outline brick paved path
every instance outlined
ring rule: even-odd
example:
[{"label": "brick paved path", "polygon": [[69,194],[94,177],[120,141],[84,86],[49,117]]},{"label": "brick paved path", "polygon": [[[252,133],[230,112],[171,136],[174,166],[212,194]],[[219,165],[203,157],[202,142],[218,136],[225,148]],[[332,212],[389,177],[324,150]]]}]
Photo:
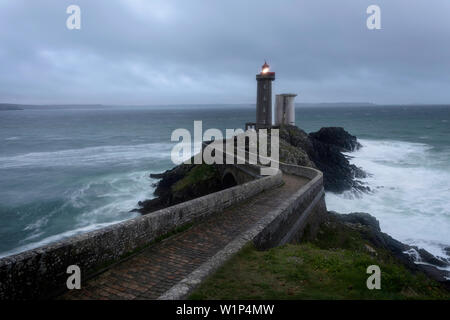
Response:
[{"label": "brick paved path", "polygon": [[127,260],[115,265],[105,272],[82,284],[82,289],[71,291],[61,296],[62,299],[156,299],[214,255],[232,240],[252,226],[257,221],[288,198],[303,185],[308,181],[304,179],[283,174],[285,184],[275,189],[264,192],[238,205],[231,207],[220,213],[211,216],[187,230],[152,246]]}]

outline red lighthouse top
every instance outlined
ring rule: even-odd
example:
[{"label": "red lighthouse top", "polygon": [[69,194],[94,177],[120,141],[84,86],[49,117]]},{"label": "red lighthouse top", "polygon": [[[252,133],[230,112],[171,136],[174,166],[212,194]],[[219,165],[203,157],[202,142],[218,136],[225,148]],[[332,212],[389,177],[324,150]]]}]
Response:
[{"label": "red lighthouse top", "polygon": [[270,72],[270,66],[268,65],[266,61],[265,61],[264,65],[263,63],[261,74],[264,75],[272,75],[276,74],[274,72]]}]

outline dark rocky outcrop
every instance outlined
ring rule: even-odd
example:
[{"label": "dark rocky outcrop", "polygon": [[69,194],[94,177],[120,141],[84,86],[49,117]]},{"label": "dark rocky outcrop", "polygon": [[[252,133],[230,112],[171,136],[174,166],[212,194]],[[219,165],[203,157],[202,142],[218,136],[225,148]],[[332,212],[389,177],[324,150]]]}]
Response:
[{"label": "dark rocky outcrop", "polygon": [[308,154],[304,149],[296,147],[293,145],[282,139],[280,139],[279,157],[281,162],[303,166],[317,168],[315,164],[311,160],[308,155]]},{"label": "dark rocky outcrop", "polygon": [[[350,164],[348,157],[342,153],[357,150],[362,147],[356,138],[341,128],[334,127],[324,128],[309,134],[295,126],[281,126],[280,131],[280,161],[287,163],[318,168],[324,173],[324,186],[327,191],[338,192],[354,189],[367,192],[371,191],[356,179],[366,177],[366,173],[362,169]],[[434,256],[425,250],[402,243],[381,231],[379,221],[368,213],[339,214],[334,212],[329,212],[327,222],[356,230],[374,247],[388,250],[398,260],[410,269],[416,272],[422,272],[449,287],[449,282],[446,278],[450,277],[450,272],[441,269],[450,267],[450,260]],[[222,182],[216,166],[212,165],[189,165],[183,164],[160,174],[150,174],[153,179],[161,179],[155,185],[155,199],[139,202],[140,208],[135,211],[145,214],[227,188]],[[450,247],[444,249],[450,256]]]},{"label": "dark rocky outcrop", "polygon": [[325,127],[316,132],[310,133],[309,136],[311,138],[319,141],[325,144],[336,146],[340,151],[345,152],[349,152],[357,150],[363,146],[358,142],[356,137],[350,134],[341,127]]},{"label": "dark rocky outcrop", "polygon": [[[342,128],[335,127],[323,128],[316,132],[308,134],[301,129],[295,126],[282,126],[280,129],[280,139],[297,148],[308,155],[309,160],[320,170],[324,173],[324,186],[327,191],[339,193],[348,190],[354,189],[366,192],[370,190],[356,179],[363,178],[367,175],[362,169],[350,164],[349,160],[342,152],[354,151],[362,147],[357,141],[356,137],[351,135]],[[280,150],[280,159],[291,163],[298,164],[283,155]]]},{"label": "dark rocky outcrop", "polygon": [[450,282],[448,279],[450,276],[450,272],[439,268],[446,268],[450,267],[450,261],[444,258],[435,256],[423,249],[405,244],[393,238],[387,234],[381,231],[378,220],[374,217],[367,213],[362,213],[340,214],[330,210],[327,223],[342,224],[350,228],[359,232],[363,238],[370,242],[374,247],[388,250],[398,260],[408,268],[413,271],[419,271],[423,272],[433,279],[443,284],[450,289]]},{"label": "dark rocky outcrop", "polygon": [[139,209],[132,210],[143,214],[147,214],[164,208],[215,192],[222,190],[225,188],[222,184],[221,178],[215,166],[211,166],[204,164],[200,165],[190,164],[182,164],[171,169],[159,174],[151,174],[150,177],[156,179],[160,179],[154,186],[156,187],[154,194],[156,198],[138,202]]},{"label": "dark rocky outcrop", "polygon": [[445,249],[444,247],[444,251],[448,257],[449,255],[450,257],[450,247],[446,247]]},{"label": "dark rocky outcrop", "polygon": [[[354,188],[360,190],[367,190],[356,178],[364,177],[365,173],[359,168],[351,164],[342,152],[354,150],[361,147],[356,138],[348,133],[342,128],[323,128],[315,133],[308,134],[296,126],[281,126],[280,131],[280,160],[286,163],[317,168],[324,173],[324,185],[326,190],[334,192],[340,192]],[[155,179],[161,179],[155,184],[156,188],[154,194],[156,198],[139,202],[139,208],[133,210],[145,214],[198,197],[222,190],[228,186],[222,184],[221,178],[217,173],[214,166],[181,164],[163,173],[149,175]]]}]

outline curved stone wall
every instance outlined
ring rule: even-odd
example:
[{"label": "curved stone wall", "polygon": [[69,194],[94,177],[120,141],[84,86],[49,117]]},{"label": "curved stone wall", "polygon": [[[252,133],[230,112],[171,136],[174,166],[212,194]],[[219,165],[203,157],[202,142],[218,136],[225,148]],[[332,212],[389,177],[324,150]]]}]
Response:
[{"label": "curved stone wall", "polygon": [[266,222],[264,227],[253,240],[256,248],[263,250],[291,242],[300,240],[307,229],[313,234],[318,227],[326,210],[326,206],[324,198],[323,177],[322,172],[312,168],[286,164],[279,162],[280,168],[284,173],[309,178],[311,180],[295,193],[294,193],[286,204],[277,211],[265,218]]},{"label": "curved stone wall", "polygon": [[309,236],[314,236],[324,218],[326,211],[326,205],[324,200],[323,183],[323,173],[312,168],[302,167],[280,163],[280,167],[283,172],[292,175],[308,178],[310,181],[298,190],[282,205],[270,211],[265,217],[261,219],[245,232],[234,239],[207,261],[178,283],[158,298],[162,300],[186,299],[193,290],[203,281],[246,245],[249,241],[253,241],[256,248],[262,250],[267,249],[290,242],[297,242]]},{"label": "curved stone wall", "polygon": [[149,244],[156,239],[180,227],[198,220],[211,214],[222,211],[228,207],[253,196],[265,190],[270,189],[282,184],[282,174],[280,170],[276,175],[264,177],[227,189],[160,210],[148,215],[139,217],[98,230],[68,238],[45,246],[0,259],[0,299],[44,299],[56,293],[65,289],[67,277],[66,271],[69,265],[78,265],[83,271],[83,277],[91,276],[100,269]]},{"label": "curved stone wall", "polygon": [[[266,249],[300,239],[308,228],[315,228],[320,221],[321,213],[326,211],[323,186],[323,174],[315,169],[280,163],[276,175],[263,177],[257,176],[255,172],[259,172],[260,166],[247,164],[243,165],[224,165],[223,168],[233,170],[235,175],[252,173],[254,180],[164,209],[98,230],[68,238],[52,244],[0,259],[0,300],[11,299],[45,299],[66,289],[67,269],[70,265],[78,265],[82,271],[83,281],[113,263],[152,243],[155,239],[190,223],[197,221],[214,213],[220,212],[229,207],[266,190],[279,186],[282,182],[282,172],[306,178],[310,181],[291,196],[288,201],[271,212],[255,225],[239,243],[252,240],[258,249]],[[240,248],[236,245],[232,251],[228,250],[222,257],[226,257]]]}]

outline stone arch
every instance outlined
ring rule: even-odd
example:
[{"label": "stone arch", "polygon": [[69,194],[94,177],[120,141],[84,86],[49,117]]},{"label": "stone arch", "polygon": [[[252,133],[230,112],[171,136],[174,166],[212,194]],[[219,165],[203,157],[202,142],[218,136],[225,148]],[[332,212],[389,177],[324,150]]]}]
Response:
[{"label": "stone arch", "polygon": [[223,176],[222,179],[222,185],[224,189],[233,187],[237,185],[238,185],[237,179],[236,178],[234,174],[230,171],[226,171]]}]

